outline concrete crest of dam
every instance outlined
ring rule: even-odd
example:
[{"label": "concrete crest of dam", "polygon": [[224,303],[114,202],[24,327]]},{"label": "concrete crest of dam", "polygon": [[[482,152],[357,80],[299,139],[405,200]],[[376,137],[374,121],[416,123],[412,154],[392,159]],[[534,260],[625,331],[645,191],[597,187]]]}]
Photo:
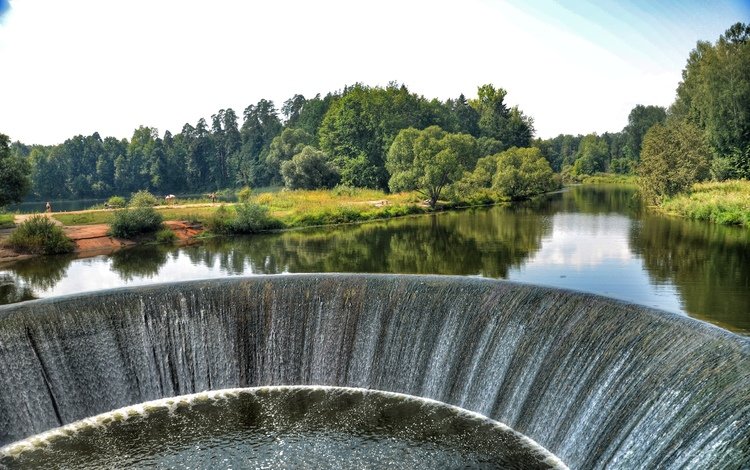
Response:
[{"label": "concrete crest of dam", "polygon": [[453,277],[384,275],[281,275],[176,283],[27,302],[0,309],[0,445],[121,407],[172,396],[228,388],[273,385],[329,385],[384,390],[433,399],[477,412],[503,423],[535,440],[572,468],[668,468],[693,467],[740,468],[750,463],[750,340],[688,318],[586,294],[492,280]]}]

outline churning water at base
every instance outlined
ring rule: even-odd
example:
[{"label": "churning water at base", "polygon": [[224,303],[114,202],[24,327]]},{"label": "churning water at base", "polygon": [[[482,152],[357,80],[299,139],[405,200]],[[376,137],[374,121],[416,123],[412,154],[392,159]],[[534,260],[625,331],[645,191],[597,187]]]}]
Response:
[{"label": "churning water at base", "polygon": [[298,386],[227,390],[160,400],[121,409],[69,425],[0,449],[0,464],[13,468],[175,468],[330,468],[342,469],[381,468],[424,469],[457,468],[513,468],[536,469],[565,468],[561,462],[537,444],[500,423],[446,404],[404,395],[360,389]]},{"label": "churning water at base", "polygon": [[5,444],[68,423],[126,406],[166,397],[227,388],[275,385],[328,385],[378,389],[434,399],[485,415],[529,436],[573,468],[746,468],[750,462],[750,340],[695,320],[587,294],[493,280],[430,276],[362,275],[288,275],[177,283],[36,301],[0,307],[0,440]]}]

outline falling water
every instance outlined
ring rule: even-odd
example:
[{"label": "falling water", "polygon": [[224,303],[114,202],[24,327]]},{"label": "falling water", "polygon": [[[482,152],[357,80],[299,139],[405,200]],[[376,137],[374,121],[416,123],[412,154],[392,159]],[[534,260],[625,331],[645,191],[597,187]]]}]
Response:
[{"label": "falling water", "polygon": [[177,283],[28,302],[0,308],[0,444],[111,410],[164,397],[235,387],[314,384],[370,388],[430,398],[472,410],[506,424],[540,443],[572,468],[741,467],[750,463],[750,340],[691,319],[590,295],[492,280],[429,276],[354,275],[291,275]]}]

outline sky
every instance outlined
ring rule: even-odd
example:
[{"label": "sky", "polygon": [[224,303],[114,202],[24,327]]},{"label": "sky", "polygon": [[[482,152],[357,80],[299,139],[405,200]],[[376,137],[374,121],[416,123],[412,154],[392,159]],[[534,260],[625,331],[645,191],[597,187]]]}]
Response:
[{"label": "sky", "polygon": [[475,97],[477,86],[488,82],[508,90],[507,103],[518,106],[534,119],[537,136],[547,138],[562,133],[581,134],[621,130],[626,125],[628,112],[637,104],[670,106],[688,55],[699,39],[713,41],[736,21],[750,22],[750,0],[573,1],[569,0],[393,0],[361,1],[343,0],[205,1],[183,0],[0,0],[0,132],[28,144],[55,144],[80,133],[129,138],[140,124],[178,133],[185,122],[194,123],[230,106],[238,113],[263,98],[272,99],[278,107],[296,92],[308,97],[340,89],[355,82],[383,86],[394,80],[429,98]]}]

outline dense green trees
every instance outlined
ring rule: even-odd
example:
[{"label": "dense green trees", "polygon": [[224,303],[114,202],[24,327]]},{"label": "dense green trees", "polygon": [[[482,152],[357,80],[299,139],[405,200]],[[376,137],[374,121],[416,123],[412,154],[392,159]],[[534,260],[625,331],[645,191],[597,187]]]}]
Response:
[{"label": "dense green trees", "polygon": [[731,171],[725,176],[732,177],[750,178],[750,25],[738,23],[728,29],[715,43],[700,41],[690,54],[685,68],[682,73],[683,79],[677,90],[677,98],[670,111],[677,118],[686,119],[699,127],[704,133],[715,157],[725,161]]},{"label": "dense green trees", "polygon": [[28,175],[30,171],[28,161],[22,158],[11,155],[9,141],[9,137],[0,133],[0,209],[11,203],[20,201],[29,189],[30,183]]},{"label": "dense green trees", "polygon": [[628,124],[623,130],[626,156],[632,160],[639,161],[643,138],[648,130],[654,125],[658,123],[663,123],[666,119],[666,109],[658,106],[646,106],[638,104],[631,111],[628,117]]},{"label": "dense green trees", "polygon": [[[387,189],[390,176],[386,168],[387,153],[398,133],[406,128],[423,129],[437,125],[447,134],[462,134],[472,139],[472,158],[498,153],[512,146],[529,146],[533,132],[533,122],[517,108],[505,105],[506,90],[489,85],[479,87],[477,99],[469,100],[463,95],[445,101],[429,99],[411,92],[405,85],[392,83],[385,87],[371,87],[360,84],[346,87],[341,91],[308,99],[298,93],[284,103],[279,111],[272,101],[263,99],[245,109],[240,117],[230,108],[220,110],[209,119],[185,124],[176,135],[168,131],[161,136],[156,128],[140,126],[129,139],[103,138],[96,133],[89,136],[75,136],[56,146],[29,146],[14,142],[10,152],[30,165],[34,197],[64,199],[128,195],[143,188],[157,194],[202,192],[241,186],[258,187],[283,184],[282,165],[301,153],[306,146],[322,151],[312,168],[318,166],[320,155],[326,155],[327,168],[338,173],[342,183],[349,186]],[[318,177],[311,174],[307,186]]]}]

